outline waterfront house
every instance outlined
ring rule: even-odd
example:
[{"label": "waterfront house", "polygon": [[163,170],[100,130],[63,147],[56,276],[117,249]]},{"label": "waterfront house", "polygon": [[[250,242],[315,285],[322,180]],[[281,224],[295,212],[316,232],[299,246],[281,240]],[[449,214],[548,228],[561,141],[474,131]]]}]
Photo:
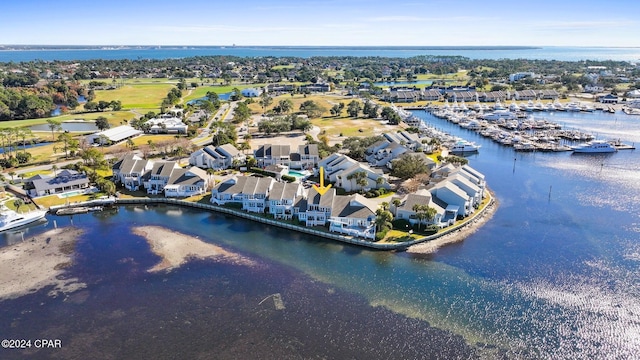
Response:
[{"label": "waterfront house", "polygon": [[437,89],[423,89],[420,94],[421,100],[430,101],[438,101],[442,98],[442,93]]},{"label": "waterfront house", "polygon": [[297,200],[299,200],[303,195],[303,186],[299,183],[292,183],[274,182],[266,199],[268,213],[274,216],[275,219],[280,219],[291,220],[296,212],[294,208]]},{"label": "waterfront house", "polygon": [[429,190],[435,202],[436,198],[446,204],[447,204],[445,210],[449,212],[455,213],[456,216],[469,216],[473,210],[472,204],[474,199],[456,185],[448,181],[443,181],[430,188]]},{"label": "waterfront house", "polygon": [[180,169],[180,166],[174,161],[161,161],[153,164],[151,169],[143,176],[144,184],[145,188],[149,194],[158,194],[162,192],[164,188],[168,183],[170,177],[174,169]]},{"label": "waterfront house", "polygon": [[385,139],[389,141],[403,146],[413,151],[420,150],[422,146],[421,140],[419,136],[414,133],[410,133],[406,131],[401,131],[399,132],[393,132],[383,133],[382,135]]},{"label": "waterfront house", "polygon": [[263,178],[248,176],[238,176],[227,180],[215,186],[212,190],[211,202],[217,205],[223,205],[227,203],[235,203],[242,204],[242,209],[249,212],[260,213],[264,213],[265,207],[265,200],[269,194],[269,190],[275,182],[274,178],[267,177]]},{"label": "waterfront house", "polygon": [[113,178],[116,184],[122,184],[128,191],[135,191],[144,185],[143,176],[154,166],[152,161],[143,159],[138,156],[133,154],[129,154],[119,160],[112,166]]},{"label": "waterfront house", "polygon": [[191,154],[189,158],[189,164],[202,168],[210,168],[216,170],[222,170],[227,169],[236,165],[244,164],[246,160],[246,156],[231,144],[226,144],[216,147],[210,145],[202,149],[200,149]]},{"label": "waterfront house", "polygon": [[598,101],[602,103],[609,104],[617,104],[619,101],[619,97],[615,95],[611,94],[606,94],[606,95],[598,97]]},{"label": "waterfront house", "polygon": [[466,177],[459,171],[446,178],[445,182],[447,181],[453,184],[465,192],[471,199],[471,206],[475,208],[479,207],[483,197],[483,190],[479,186],[475,184]]},{"label": "waterfront house", "polygon": [[24,180],[24,190],[32,197],[44,196],[56,194],[63,194],[67,192],[84,190],[89,188],[90,186],[89,180],[87,175],[73,170],[65,170],[60,171],[53,177],[45,175],[36,175]]},{"label": "waterfront house", "polygon": [[377,204],[369,200],[358,194],[348,196],[340,195],[334,197],[329,220],[329,230],[332,232],[337,232],[341,234],[375,240],[375,223]]},{"label": "waterfront house", "polygon": [[170,175],[166,185],[165,185],[163,189],[165,197],[186,197],[203,194],[207,190],[209,183],[209,177],[205,171],[196,167],[192,167],[188,169],[178,168],[174,168]]},{"label": "waterfront house", "polygon": [[523,101],[534,100],[538,97],[537,96],[536,92],[533,90],[522,90],[518,91],[514,91],[514,99],[516,100]]},{"label": "waterfront house", "polygon": [[500,91],[492,91],[490,92],[486,92],[479,95],[479,101],[484,102],[491,102],[504,101],[506,100],[508,96],[506,92]]},{"label": "waterfront house", "polygon": [[332,187],[322,194],[318,193],[315,188],[311,188],[308,192],[305,202],[301,202],[298,213],[298,217],[299,221],[304,222],[306,227],[315,226],[325,226],[331,216],[332,211],[333,201],[336,195],[336,190]]},{"label": "waterfront house", "polygon": [[538,98],[538,99],[547,100],[554,100],[558,99],[560,95],[556,90],[552,89],[545,89],[543,90],[536,90],[536,94]]},{"label": "waterfront house", "polygon": [[[403,197],[394,199],[399,199],[401,203],[397,207],[392,205],[390,209],[394,215],[395,219],[404,219],[413,225],[422,224],[434,224],[440,227],[445,227],[451,225],[455,221],[455,217],[451,216],[445,220],[446,210],[441,204],[434,202],[430,192],[424,189],[421,189],[414,193],[408,194]],[[415,205],[425,205],[436,210],[434,217],[429,220],[420,220],[414,208]]]}]

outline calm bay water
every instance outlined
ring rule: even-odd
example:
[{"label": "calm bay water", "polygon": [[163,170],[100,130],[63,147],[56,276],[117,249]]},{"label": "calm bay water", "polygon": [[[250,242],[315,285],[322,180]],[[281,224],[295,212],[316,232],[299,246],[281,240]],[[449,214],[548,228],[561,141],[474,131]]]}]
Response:
[{"label": "calm bay water", "polygon": [[317,56],[358,56],[399,57],[403,58],[426,55],[441,56],[461,56],[473,59],[533,59],[566,61],[595,60],[616,60],[636,62],[640,60],[640,48],[575,47],[543,47],[521,48],[497,47],[488,48],[478,47],[267,47],[227,47],[214,46],[210,47],[133,47],[101,49],[56,49],[22,50],[0,50],[0,62],[17,62],[39,60],[47,61],[58,60],[121,59],[158,59],[221,55],[244,57],[301,57],[305,58]]}]

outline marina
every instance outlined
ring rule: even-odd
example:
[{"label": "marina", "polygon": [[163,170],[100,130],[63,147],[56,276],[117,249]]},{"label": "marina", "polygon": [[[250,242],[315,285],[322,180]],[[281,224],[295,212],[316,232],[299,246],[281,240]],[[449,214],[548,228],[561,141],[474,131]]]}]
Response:
[{"label": "marina", "polygon": [[[476,132],[482,136],[502,145],[512,147],[517,151],[529,152],[533,151],[550,152],[557,152],[576,151],[578,144],[596,140],[596,136],[588,131],[564,128],[558,123],[541,116],[536,116],[520,111],[515,112],[502,108],[498,101],[493,111],[488,108],[486,113],[480,105],[480,111],[470,110],[465,105],[459,106],[456,102],[452,107],[447,103],[440,107],[412,108],[416,110],[424,110],[435,117],[446,120],[464,129]],[[445,136],[423,124],[414,115],[409,115],[407,109],[402,109],[398,112],[408,125],[420,127],[427,136],[436,136],[449,150],[460,149],[460,143],[469,142],[458,138]],[[558,103],[549,103],[545,109],[544,105],[537,106],[530,102],[526,105],[518,105],[513,101],[511,108],[525,108],[530,105],[541,110],[534,110],[544,115],[550,111],[556,111],[562,106],[563,111],[593,114],[595,110],[593,106],[575,103],[570,103],[565,106]],[[596,141],[608,143],[612,151],[635,149],[635,144],[627,144],[618,139]],[[608,112],[599,111],[595,114],[607,114]]]}]

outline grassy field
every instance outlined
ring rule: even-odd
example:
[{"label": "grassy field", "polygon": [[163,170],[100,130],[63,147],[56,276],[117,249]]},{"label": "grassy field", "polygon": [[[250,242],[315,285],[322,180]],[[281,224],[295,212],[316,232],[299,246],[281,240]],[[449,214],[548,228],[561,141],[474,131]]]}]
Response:
[{"label": "grassy field", "polygon": [[209,90],[218,94],[222,94],[232,92],[234,88],[242,89],[254,87],[261,87],[265,84],[237,84],[235,85],[229,85],[219,86],[221,85],[209,86],[211,85],[200,86],[192,90],[188,96],[184,96],[184,102],[204,97]]},{"label": "grassy field", "polygon": [[111,90],[95,90],[96,97],[94,101],[111,101],[118,100],[122,102],[123,109],[138,109],[142,112],[153,111],[158,112],[163,99],[174,85],[167,83],[160,83],[156,84],[137,84],[133,85],[127,84],[117,89]]}]

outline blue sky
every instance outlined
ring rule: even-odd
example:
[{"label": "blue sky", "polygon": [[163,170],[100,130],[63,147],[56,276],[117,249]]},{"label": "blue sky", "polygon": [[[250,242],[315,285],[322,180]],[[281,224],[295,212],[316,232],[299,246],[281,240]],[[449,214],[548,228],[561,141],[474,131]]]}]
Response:
[{"label": "blue sky", "polygon": [[516,1],[494,0],[345,0],[339,1],[291,0],[193,0],[189,1],[145,0],[58,0],[22,0],[4,2],[0,11],[0,44],[143,45],[314,45],[428,46],[489,45],[608,46],[640,46],[640,0],[595,1],[555,0]]}]

